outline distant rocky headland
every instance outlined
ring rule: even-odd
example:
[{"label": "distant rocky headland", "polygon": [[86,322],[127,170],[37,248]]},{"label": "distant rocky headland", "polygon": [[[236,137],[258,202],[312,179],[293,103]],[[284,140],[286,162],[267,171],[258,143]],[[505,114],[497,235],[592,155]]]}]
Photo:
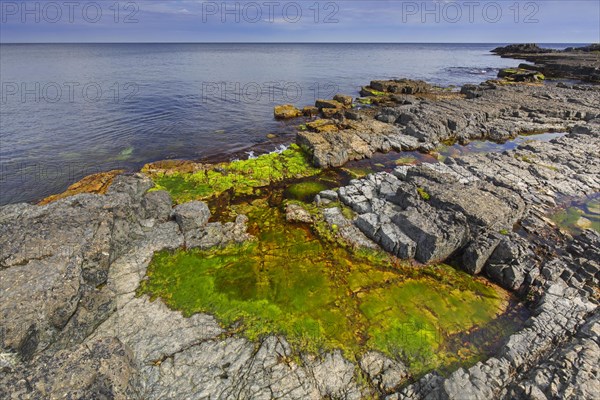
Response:
[{"label": "distant rocky headland", "polygon": [[[0,397],[10,399],[98,398],[115,399],[201,398],[284,399],[596,399],[600,390],[600,321],[598,284],[600,277],[600,86],[600,45],[561,51],[544,50],[535,45],[513,45],[493,50],[498,55],[533,62],[499,72],[498,79],[459,88],[443,88],[407,79],[373,81],[362,89],[359,98],[341,94],[301,109],[289,104],[275,108],[275,118],[298,120],[297,142],[278,151],[245,160],[210,164],[184,160],[169,160],[146,165],[139,173],[112,171],[91,176],[39,204],[11,204],[0,209]],[[530,139],[503,151],[466,151],[468,143],[506,143],[523,136]],[[551,140],[537,140],[548,133],[556,133]]]}]

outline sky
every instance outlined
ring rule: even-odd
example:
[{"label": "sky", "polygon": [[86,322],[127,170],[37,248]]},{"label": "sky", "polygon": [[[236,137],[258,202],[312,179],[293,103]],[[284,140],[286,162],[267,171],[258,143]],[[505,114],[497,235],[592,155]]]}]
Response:
[{"label": "sky", "polygon": [[273,1],[267,0],[247,1],[157,0],[106,0],[86,1],[70,0],[14,1],[0,0],[0,43],[123,42],[405,42],[528,43],[585,43],[600,42],[600,0],[549,0],[527,1],[510,0],[482,1],[429,0],[421,1],[392,0],[296,1]]}]

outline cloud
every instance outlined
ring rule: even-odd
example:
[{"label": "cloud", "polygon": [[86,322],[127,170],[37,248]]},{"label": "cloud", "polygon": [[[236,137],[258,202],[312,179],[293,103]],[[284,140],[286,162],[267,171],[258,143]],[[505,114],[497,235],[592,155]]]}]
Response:
[{"label": "cloud", "polygon": [[[93,23],[79,14],[75,21],[67,21],[65,17],[57,22],[22,23],[19,15],[10,15],[8,21],[0,25],[1,42],[46,41],[173,41],[178,42],[229,41],[298,42],[302,41],[377,42],[403,41],[414,42],[503,42],[521,41],[562,42],[587,42],[600,41],[600,27],[598,23],[600,3],[582,0],[562,1],[555,0],[533,1],[479,1],[472,10],[465,1],[442,0],[412,1],[393,0],[313,1],[278,1],[274,9],[269,9],[264,0],[227,1],[227,13],[223,8],[224,1],[184,0],[137,0],[130,2],[118,2],[120,8],[117,23],[112,9],[113,2],[96,2],[103,5],[103,19]],[[494,8],[486,5],[500,4],[501,19],[494,21]],[[295,3],[301,6],[302,18],[294,22]],[[24,5],[37,3],[29,0],[20,2],[1,2],[3,8],[9,3]],[[254,20],[256,3],[260,6],[261,17]],[[460,18],[454,19],[456,9],[460,9]],[[288,15],[283,11],[287,5]]]}]

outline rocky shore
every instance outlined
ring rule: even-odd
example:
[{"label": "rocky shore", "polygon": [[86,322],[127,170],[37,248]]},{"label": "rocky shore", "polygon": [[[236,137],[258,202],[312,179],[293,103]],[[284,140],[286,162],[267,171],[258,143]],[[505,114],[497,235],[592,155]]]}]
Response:
[{"label": "rocky shore", "polygon": [[525,60],[533,63],[535,65],[523,64],[519,66],[528,69],[538,71],[549,77],[558,78],[564,78],[584,81],[589,82],[600,83],[600,44],[596,43],[589,46],[574,48],[568,48],[564,50],[556,50],[541,48],[535,44],[519,45],[511,45],[498,48],[492,51],[502,57]]},{"label": "rocky shore", "polygon": [[[450,399],[596,399],[600,390],[600,313],[598,309],[600,269],[600,234],[597,227],[572,236],[549,218],[555,208],[600,192],[600,89],[594,86],[560,83],[516,83],[499,80],[450,91],[410,80],[376,81],[363,89],[362,107],[352,107],[345,96],[321,102],[303,114],[323,117],[307,123],[298,133],[297,141],[318,168],[331,168],[391,150],[433,152],[443,143],[464,143],[479,139],[503,141],[525,133],[569,132],[549,142],[529,141],[509,151],[448,157],[443,162],[398,166],[319,193],[312,204],[287,206],[288,220],[310,226],[314,206],[332,235],[359,248],[380,248],[401,259],[414,259],[418,265],[444,261],[473,275],[480,275],[516,294],[532,314],[522,328],[507,338],[493,356],[445,375],[434,371],[414,377],[405,362],[371,350],[354,359],[339,350],[319,353],[297,352],[283,335],[268,335],[255,342],[239,334],[236,326],[224,326],[213,316],[199,312],[188,316],[167,307],[164,301],[138,292],[156,252],[171,249],[207,249],[256,240],[243,214],[230,221],[220,220],[203,201],[174,201],[171,192],[156,189],[152,167],[143,173],[102,175],[100,184],[74,185],[69,193],[50,199],[43,205],[17,204],[0,207],[0,397],[8,399],[109,398],[126,399],[184,398],[311,399],[325,398]],[[558,53],[563,59],[573,52],[577,71],[587,71],[587,56],[597,57],[592,49]],[[538,54],[533,47],[524,46],[496,51],[502,55]],[[544,75],[572,76],[545,60]],[[185,163],[186,168],[208,175],[216,172],[198,164]],[[286,107],[280,114],[297,117],[299,113]],[[236,188],[236,181],[222,188],[225,195]],[[260,180],[254,190],[268,190]]]}]

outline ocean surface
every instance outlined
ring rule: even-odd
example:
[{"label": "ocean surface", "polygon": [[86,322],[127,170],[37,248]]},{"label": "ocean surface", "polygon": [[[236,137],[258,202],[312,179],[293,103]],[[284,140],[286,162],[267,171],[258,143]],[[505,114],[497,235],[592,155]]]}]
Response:
[{"label": "ocean surface", "polygon": [[[498,44],[25,44],[1,44],[0,49],[1,92],[0,115],[0,204],[36,201],[63,190],[87,174],[114,169],[136,170],[148,162],[166,159],[206,159],[218,155],[232,158],[257,145],[266,150],[293,139],[293,124],[273,120],[273,106],[291,102],[298,106],[310,105],[318,98],[330,98],[338,92],[358,96],[359,87],[374,79],[406,78],[421,79],[441,85],[456,85],[479,82],[496,77],[498,69],[517,65],[519,61],[500,58],[488,52]],[[544,46],[564,49],[569,44]]]}]

